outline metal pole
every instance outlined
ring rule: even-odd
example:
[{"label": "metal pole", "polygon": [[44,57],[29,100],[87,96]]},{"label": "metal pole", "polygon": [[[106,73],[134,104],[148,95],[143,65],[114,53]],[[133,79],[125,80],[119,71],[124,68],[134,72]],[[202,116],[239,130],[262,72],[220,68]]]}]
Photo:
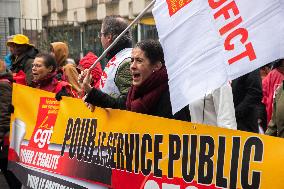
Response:
[{"label": "metal pole", "polygon": [[141,17],[145,14],[148,9],[149,9],[154,5],[155,1],[156,0],[153,0],[141,13],[137,16],[123,32],[115,39],[109,47],[105,50],[104,51],[101,56],[97,59],[89,69],[89,73],[96,65],[109,51],[120,39],[137,21],[141,19]]},{"label": "metal pole", "polygon": [[139,23],[138,22],[137,31],[137,41],[140,42],[142,38],[142,36],[141,32],[142,32],[141,28],[141,24]]},{"label": "metal pole", "polygon": [[80,59],[83,58],[83,26],[80,26]]}]

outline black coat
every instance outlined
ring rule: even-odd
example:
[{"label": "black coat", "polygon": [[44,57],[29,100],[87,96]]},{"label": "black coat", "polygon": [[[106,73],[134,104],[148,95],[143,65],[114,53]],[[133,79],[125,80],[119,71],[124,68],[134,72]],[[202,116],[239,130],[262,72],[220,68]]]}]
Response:
[{"label": "black coat", "polygon": [[233,79],[232,86],[233,98],[234,102],[237,125],[238,130],[240,130],[254,132],[258,133],[258,115],[257,108],[260,104],[262,99],[262,88],[260,74],[258,69],[254,71],[238,78],[234,80]]},{"label": "black coat", "polygon": [[[162,94],[157,104],[154,109],[149,115],[152,115],[167,118],[175,119],[177,120],[190,121],[190,114],[188,106],[185,107],[174,115],[172,114],[172,110],[169,91],[168,90]],[[84,101],[93,105],[105,108],[111,108],[125,110],[126,108],[126,96],[121,96],[118,98],[114,98],[104,93],[99,90],[93,88],[89,93]]]},{"label": "black coat", "polygon": [[26,81],[28,86],[31,86],[33,78],[32,73],[32,64],[34,60],[34,59],[38,53],[38,50],[33,47],[31,47],[26,51],[28,52],[22,53],[24,54],[18,56],[15,61],[12,65],[11,70],[14,73],[18,73],[21,69],[26,75]]},{"label": "black coat", "polygon": [[[10,123],[10,118],[11,114],[9,108],[11,107],[12,93],[12,74],[8,72],[4,72],[0,73],[0,138],[3,137],[6,132],[9,131]],[[10,82],[10,83],[6,81],[3,79],[11,81]]]}]

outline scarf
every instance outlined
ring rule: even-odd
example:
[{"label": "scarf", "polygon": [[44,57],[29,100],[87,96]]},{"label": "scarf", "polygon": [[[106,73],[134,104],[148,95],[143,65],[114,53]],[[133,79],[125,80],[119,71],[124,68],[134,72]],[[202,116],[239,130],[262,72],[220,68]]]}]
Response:
[{"label": "scarf", "polygon": [[52,72],[52,73],[47,74],[47,76],[39,80],[33,80],[33,86],[34,86],[38,88],[46,87],[47,86],[54,83],[54,82],[57,83],[57,80],[53,80],[56,79],[57,72],[56,74],[56,72]]},{"label": "scarf", "polygon": [[139,86],[132,86],[129,91],[127,98],[126,105],[127,110],[139,113],[150,114],[152,114],[162,94],[169,88],[168,85],[168,78],[167,71],[165,66],[163,66],[160,70],[153,73]]}]

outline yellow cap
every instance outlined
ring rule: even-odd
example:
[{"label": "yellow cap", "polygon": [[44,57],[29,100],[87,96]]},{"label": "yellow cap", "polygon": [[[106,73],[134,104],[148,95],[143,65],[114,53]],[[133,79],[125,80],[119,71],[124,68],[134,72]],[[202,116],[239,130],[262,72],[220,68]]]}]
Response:
[{"label": "yellow cap", "polygon": [[22,45],[29,45],[34,46],[34,45],[29,43],[29,38],[26,36],[22,34],[17,34],[15,35],[10,39],[7,41],[7,46],[11,45],[11,43]]}]

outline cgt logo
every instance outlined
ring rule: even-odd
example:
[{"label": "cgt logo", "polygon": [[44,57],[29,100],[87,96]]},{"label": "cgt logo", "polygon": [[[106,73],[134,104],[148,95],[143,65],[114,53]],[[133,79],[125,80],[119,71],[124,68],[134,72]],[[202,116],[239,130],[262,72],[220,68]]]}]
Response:
[{"label": "cgt logo", "polygon": [[49,128],[51,129],[44,129],[46,130],[40,129],[38,129],[35,134],[33,140],[36,145],[40,148],[43,148],[47,143],[47,145],[50,144],[50,140],[53,132],[53,127]]},{"label": "cgt logo", "polygon": [[42,97],[41,96],[38,110],[36,123],[34,127],[33,132],[28,145],[31,147],[36,148],[45,149],[47,150],[50,143],[52,139],[51,139],[56,121],[59,108],[59,102],[54,98]]},{"label": "cgt logo", "polygon": [[167,2],[170,16],[174,15],[177,12],[182,8],[191,2],[193,0],[166,0]]}]

